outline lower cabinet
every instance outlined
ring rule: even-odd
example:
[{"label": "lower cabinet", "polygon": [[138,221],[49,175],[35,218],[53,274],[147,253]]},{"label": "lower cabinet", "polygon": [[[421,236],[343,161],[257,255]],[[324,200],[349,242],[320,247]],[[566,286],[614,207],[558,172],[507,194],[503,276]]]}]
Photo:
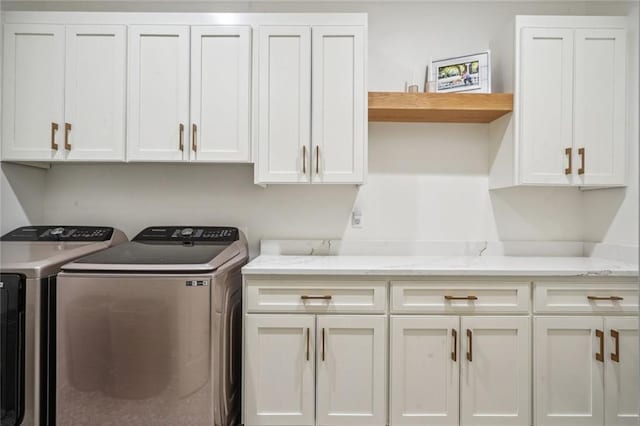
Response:
[{"label": "lower cabinet", "polygon": [[535,359],[534,363],[536,420],[537,426],[637,426],[639,418],[640,377],[638,347],[638,319],[634,317],[606,317],[596,316],[574,317],[535,317]]},{"label": "lower cabinet", "polygon": [[507,425],[514,426],[530,424],[530,326],[528,317],[432,316],[391,317],[390,425],[483,425],[490,426]]},{"label": "lower cabinet", "polygon": [[366,426],[386,425],[386,352],[386,317],[369,315],[279,315],[258,314],[245,316],[245,369],[244,374],[245,396],[245,425],[263,425],[332,426],[359,425]]}]

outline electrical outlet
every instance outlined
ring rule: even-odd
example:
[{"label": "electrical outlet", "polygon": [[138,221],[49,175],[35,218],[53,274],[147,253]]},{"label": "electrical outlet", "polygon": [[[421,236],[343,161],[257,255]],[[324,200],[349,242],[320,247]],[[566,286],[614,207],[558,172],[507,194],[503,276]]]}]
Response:
[{"label": "electrical outlet", "polygon": [[362,213],[359,209],[355,209],[352,211],[351,220],[351,224],[352,228],[362,228]]}]

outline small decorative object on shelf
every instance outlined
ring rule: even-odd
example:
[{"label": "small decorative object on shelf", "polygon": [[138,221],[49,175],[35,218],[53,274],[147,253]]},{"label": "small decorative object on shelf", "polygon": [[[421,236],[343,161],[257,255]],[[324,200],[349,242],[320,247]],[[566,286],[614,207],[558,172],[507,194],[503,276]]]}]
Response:
[{"label": "small decorative object on shelf", "polygon": [[433,91],[442,93],[455,92],[482,93],[491,93],[490,64],[490,51],[480,53],[438,60],[432,60],[429,75],[429,66],[427,69],[427,81],[425,84],[425,92]]}]

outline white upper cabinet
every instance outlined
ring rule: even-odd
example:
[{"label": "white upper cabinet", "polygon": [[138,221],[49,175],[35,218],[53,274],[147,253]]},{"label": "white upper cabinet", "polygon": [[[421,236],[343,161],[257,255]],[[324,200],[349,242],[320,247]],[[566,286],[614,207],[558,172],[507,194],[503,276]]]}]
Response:
[{"label": "white upper cabinet", "polygon": [[263,26],[258,29],[258,42],[259,46],[258,65],[258,128],[257,132],[258,156],[256,168],[256,181],[260,183],[286,183],[309,182],[310,167],[311,69],[311,46],[310,39],[311,29],[307,26]]},{"label": "white upper cabinet", "polygon": [[495,91],[514,91],[514,112],[490,123],[491,156],[490,173],[490,188],[498,188],[519,185],[545,186],[543,185],[597,187],[624,186],[626,177],[627,121],[626,76],[627,72],[626,17],[518,16],[505,33],[500,35],[491,46],[493,56],[501,59],[492,63],[496,84]]},{"label": "white upper cabinet", "polygon": [[345,25],[316,25],[312,26],[261,26],[255,39],[258,47],[256,89],[257,100],[255,110],[258,119],[254,126],[257,151],[255,179],[257,183],[363,183],[366,169],[367,129],[366,54],[366,27]]},{"label": "white upper cabinet", "polygon": [[126,27],[122,25],[72,25],[66,27],[66,50],[65,123],[62,132],[67,134],[64,150],[66,160],[90,160],[111,161],[124,160],[125,134],[126,45]]},{"label": "white upper cabinet", "polygon": [[127,124],[127,159],[134,161],[179,161],[188,158],[189,125],[189,27],[169,25],[131,25],[129,29],[129,42]]},{"label": "white upper cabinet", "polygon": [[323,183],[363,183],[366,156],[367,96],[365,77],[364,28],[356,26],[320,26],[312,28],[312,172],[312,182]]},{"label": "white upper cabinet", "polygon": [[520,158],[522,183],[567,184],[572,183],[572,173],[567,173],[569,160],[564,152],[571,152],[572,140],[573,44],[573,31],[569,29],[537,28],[523,28],[521,45],[520,100],[520,146],[522,154]]},{"label": "white upper cabinet", "polygon": [[3,160],[28,160],[47,161],[62,159],[64,149],[62,135],[64,127],[64,97],[65,25],[26,24],[4,24],[4,58],[2,105],[3,115],[2,156]]},{"label": "white upper cabinet", "polygon": [[575,31],[575,74],[574,149],[578,155],[576,167],[578,170],[577,183],[581,185],[623,185],[625,181],[626,121],[626,44],[625,29],[595,29],[579,29]]},{"label": "white upper cabinet", "polygon": [[251,28],[247,26],[193,26],[191,30],[191,137],[190,158],[195,161],[250,162],[250,92]]}]

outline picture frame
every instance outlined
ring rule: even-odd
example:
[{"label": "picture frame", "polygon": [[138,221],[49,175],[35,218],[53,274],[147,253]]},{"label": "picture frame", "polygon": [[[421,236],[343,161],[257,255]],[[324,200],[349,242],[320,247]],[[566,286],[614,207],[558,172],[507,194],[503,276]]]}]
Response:
[{"label": "picture frame", "polygon": [[428,70],[431,69],[431,76],[427,70],[430,91],[441,93],[461,92],[476,93],[491,93],[490,51],[486,51],[479,53],[436,60],[432,60]]}]

